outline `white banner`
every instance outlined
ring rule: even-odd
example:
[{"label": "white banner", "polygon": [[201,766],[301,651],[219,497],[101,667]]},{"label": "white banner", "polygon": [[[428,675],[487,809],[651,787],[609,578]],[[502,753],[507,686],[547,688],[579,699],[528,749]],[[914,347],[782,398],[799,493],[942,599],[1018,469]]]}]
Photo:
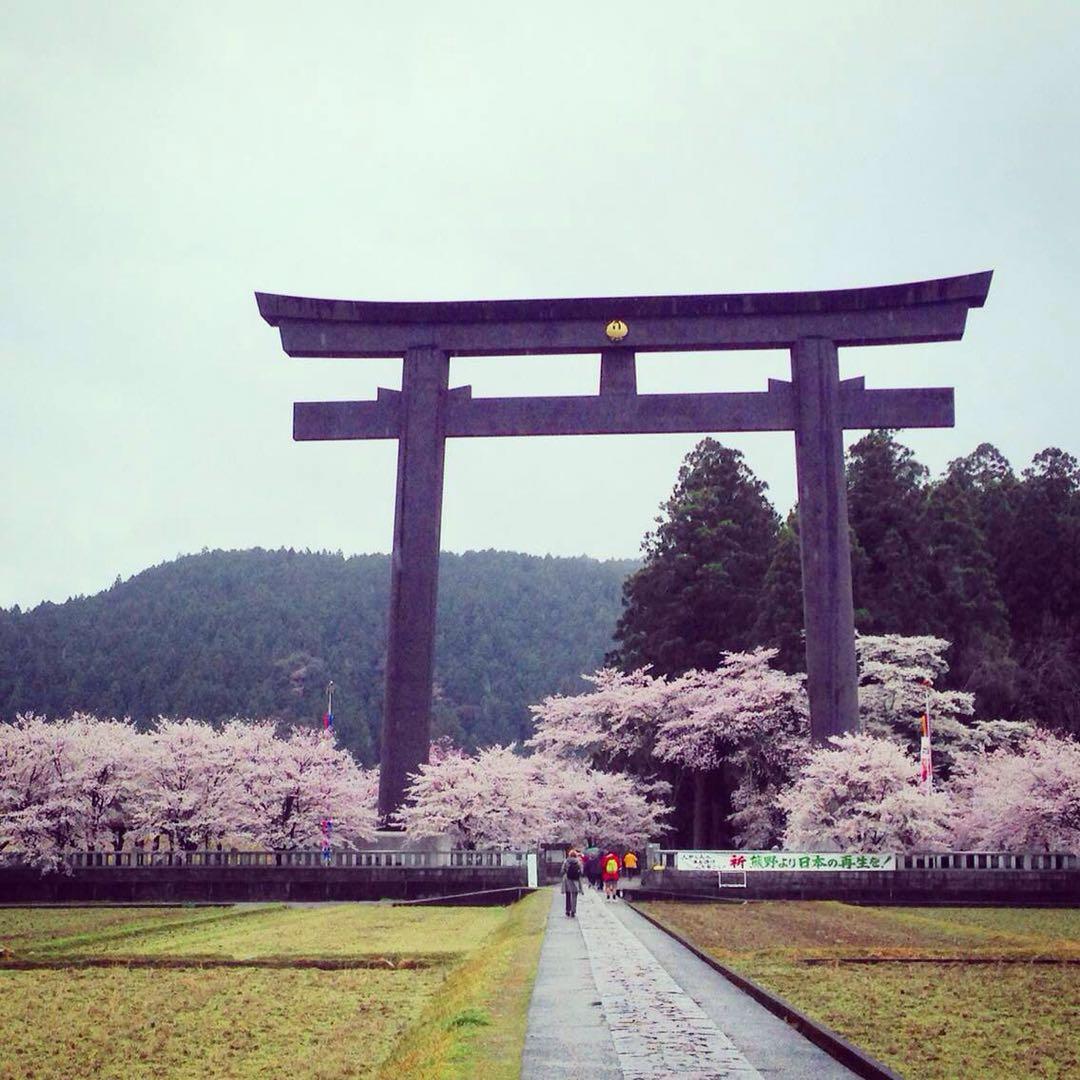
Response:
[{"label": "white banner", "polygon": [[892,853],[834,853],[681,850],[676,852],[675,869],[707,871],[810,871],[814,872],[857,871],[891,871],[896,869],[896,855]]}]

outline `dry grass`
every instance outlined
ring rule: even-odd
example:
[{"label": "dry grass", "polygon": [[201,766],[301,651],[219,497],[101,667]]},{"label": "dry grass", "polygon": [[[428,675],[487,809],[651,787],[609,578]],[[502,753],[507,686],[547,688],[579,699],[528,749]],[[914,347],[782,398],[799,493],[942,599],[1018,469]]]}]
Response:
[{"label": "dry grass", "polygon": [[721,959],[737,960],[744,955],[802,958],[851,956],[908,957],[1048,956],[1080,959],[1080,911],[1072,909],[960,908],[910,908],[860,907],[829,901],[821,902],[760,902],[741,904],[699,904],[656,902],[642,906],[653,915],[692,934],[696,943]]},{"label": "dry grass", "polygon": [[391,955],[440,954],[448,959],[473,949],[506,917],[502,908],[426,907],[396,907],[380,904],[343,904],[314,908],[231,909],[233,916],[204,922],[159,926],[140,934],[107,941],[88,941],[70,952],[139,954],[145,956],[214,956],[241,959],[268,956],[342,957],[363,954]]},{"label": "dry grass", "polygon": [[352,1077],[369,1076],[437,989],[445,974],[441,971],[382,972],[262,971],[176,971],[111,969],[94,971],[0,972],[0,1015],[4,1016],[0,1060],[0,1077],[61,1080],[149,1078]]},{"label": "dry grass", "polygon": [[[657,902],[643,907],[722,962],[761,983],[913,1080],[1063,1078],[1080,1072],[1080,967],[1070,964],[1046,965],[1023,962],[1038,959],[1080,959],[1080,912],[1071,910],[982,908],[860,908],[832,902],[805,903],[689,904]],[[846,958],[875,958],[888,961],[947,959],[1009,960],[1013,963],[843,963]]]},{"label": "dry grass", "polygon": [[519,1076],[530,999],[550,903],[550,893],[543,889],[514,905],[503,924],[490,935],[485,944],[449,975],[446,983],[379,1074],[379,1080],[513,1080]]},{"label": "dry grass", "polygon": [[100,940],[175,925],[189,924],[203,920],[221,918],[223,913],[236,912],[235,908],[195,907],[105,907],[23,908],[0,908],[0,954],[23,956],[50,949],[68,949],[81,941]]},{"label": "dry grass", "polygon": [[[0,927],[9,961],[39,960],[71,966],[54,970],[0,970],[0,1080],[19,1078],[176,1078],[314,1077],[322,1079],[373,1076],[385,1059],[400,1060],[427,1046],[436,1072],[392,1070],[394,1076],[516,1076],[524,1034],[524,1015],[543,926],[533,897],[512,908],[394,908],[382,905],[343,905],[304,909],[269,906],[255,908],[6,910],[0,913]],[[422,970],[319,970],[301,966],[321,960],[344,962],[388,955],[438,962]],[[173,967],[202,957],[282,963],[280,970]],[[476,1031],[495,1056],[489,1070],[457,1072],[457,1061],[476,1057]],[[75,965],[95,960],[115,962],[127,957],[162,967],[80,969]],[[513,1027],[523,992],[520,1031]]]}]

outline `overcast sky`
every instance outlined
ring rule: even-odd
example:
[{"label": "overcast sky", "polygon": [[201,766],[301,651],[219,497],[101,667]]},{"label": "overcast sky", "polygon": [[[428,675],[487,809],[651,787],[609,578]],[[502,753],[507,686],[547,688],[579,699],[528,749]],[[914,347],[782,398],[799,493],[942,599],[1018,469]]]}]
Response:
[{"label": "overcast sky", "polygon": [[[842,351],[842,375],[866,374],[868,386],[955,385],[957,428],[903,436],[934,472],[983,441],[994,442],[1020,470],[1047,444],[1078,453],[1080,274],[1077,3],[507,4],[40,3],[0,3],[0,347],[3,456],[0,468],[0,606],[93,593],[152,564],[203,548],[280,547],[386,552],[391,542],[396,443],[292,443],[293,400],[362,399],[400,383],[400,361],[288,359],[255,309],[254,290],[324,297],[417,300],[801,290],[884,284],[994,269],[987,307],[972,311],[962,343]],[[452,441],[447,448],[443,548],[456,551],[492,547],[561,555],[634,556],[694,437],[624,436]],[[600,363],[595,357],[456,359],[450,377],[482,394],[595,393]],[[783,352],[640,357],[641,391],[764,389],[767,377],[789,377]],[[795,499],[793,439],[788,433],[720,437],[743,450],[783,514]]]}]

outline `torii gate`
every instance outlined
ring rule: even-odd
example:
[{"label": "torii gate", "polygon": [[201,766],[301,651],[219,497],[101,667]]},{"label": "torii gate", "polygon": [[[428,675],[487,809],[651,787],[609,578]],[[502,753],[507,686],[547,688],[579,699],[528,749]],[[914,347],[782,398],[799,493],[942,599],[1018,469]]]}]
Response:
[{"label": "torii gate", "polygon": [[[843,429],[950,427],[955,420],[952,388],[866,390],[863,377],[839,380],[837,347],[959,340],[970,308],[984,305],[993,272],[891,286],[820,292],[465,302],[389,302],[335,301],[256,293],[260,314],[280,331],[283,350],[292,357],[403,357],[402,390],[379,389],[376,401],[295,403],[294,440],[395,439],[399,440],[379,805],[384,823],[402,802],[408,774],[428,759],[445,440],[449,437],[719,432],[791,430],[795,435],[811,734],[816,743],[859,726],[849,541],[842,436]],[[763,393],[638,394],[634,359],[637,352],[788,349],[791,356],[792,381],[771,380]],[[451,356],[600,353],[599,395],[473,399],[470,387],[448,387]]]}]

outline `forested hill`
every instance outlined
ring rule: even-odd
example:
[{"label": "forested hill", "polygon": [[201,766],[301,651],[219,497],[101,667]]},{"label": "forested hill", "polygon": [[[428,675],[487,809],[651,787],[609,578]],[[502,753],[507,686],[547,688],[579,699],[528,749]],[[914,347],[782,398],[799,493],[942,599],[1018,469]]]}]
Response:
[{"label": "forested hill", "polygon": [[[0,716],[4,721],[25,710],[60,716],[79,709],[105,716],[131,716],[142,724],[160,714],[217,720],[235,715],[276,718],[283,722],[316,722],[324,710],[326,682],[335,681],[335,722],[342,741],[368,763],[376,759],[381,712],[389,575],[388,556],[253,550],[203,552],[154,567],[95,596],[41,605],[27,612],[0,610]],[[468,747],[520,739],[529,731],[528,706],[550,692],[584,690],[579,674],[600,666],[619,614],[621,584],[637,563],[485,551],[441,555],[434,730]]]}]

